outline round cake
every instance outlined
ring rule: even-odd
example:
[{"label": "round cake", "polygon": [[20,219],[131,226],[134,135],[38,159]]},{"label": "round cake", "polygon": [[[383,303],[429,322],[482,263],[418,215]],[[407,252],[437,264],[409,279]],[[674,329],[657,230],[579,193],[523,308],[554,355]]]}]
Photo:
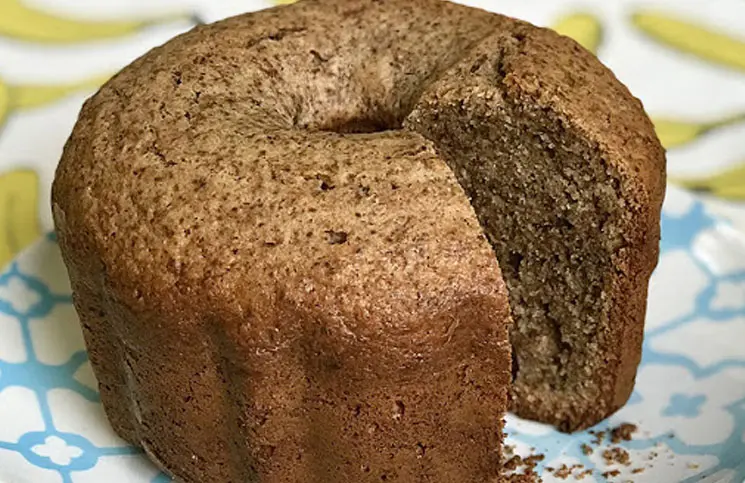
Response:
[{"label": "round cake", "polygon": [[438,0],[307,0],[198,27],[149,52],[119,73],[85,104],[58,167],[52,193],[55,225],[104,408],[115,430],[181,482],[486,482],[499,476],[503,419],[506,410],[571,431],[595,424],[622,406],[630,395],[640,356],[648,280],[658,258],[659,220],[665,181],[665,154],[639,101],[591,54],[568,38],[514,19]]}]

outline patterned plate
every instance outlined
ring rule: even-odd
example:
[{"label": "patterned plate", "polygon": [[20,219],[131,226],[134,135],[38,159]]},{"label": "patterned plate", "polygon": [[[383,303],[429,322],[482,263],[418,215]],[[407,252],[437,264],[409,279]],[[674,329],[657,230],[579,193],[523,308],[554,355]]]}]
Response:
[{"label": "patterned plate", "polygon": [[[508,424],[509,441],[520,454],[544,454],[537,469],[546,481],[578,480],[585,482],[630,481],[646,483],[685,482],[743,482],[745,478],[745,237],[727,224],[711,216],[700,202],[680,191],[670,189],[664,211],[661,261],[651,283],[645,351],[632,400],[611,420],[593,429],[598,432],[627,421],[639,426],[631,441],[591,443],[599,437],[588,432],[564,436],[545,426],[510,418]],[[99,403],[95,381],[87,361],[64,270],[53,235],[47,236],[24,253],[0,276],[0,480],[4,483],[92,483],[107,482],[152,483],[169,481],[134,448],[128,446],[112,433]],[[611,459],[629,462],[608,465],[603,453],[612,447]]]}]

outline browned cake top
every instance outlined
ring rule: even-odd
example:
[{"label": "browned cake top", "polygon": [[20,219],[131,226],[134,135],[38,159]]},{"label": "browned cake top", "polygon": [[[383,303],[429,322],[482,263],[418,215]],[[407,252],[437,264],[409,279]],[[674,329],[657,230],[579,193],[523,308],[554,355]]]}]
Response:
[{"label": "browned cake top", "polygon": [[[275,9],[197,29],[147,54],[117,76],[86,104],[60,164],[54,191],[56,221],[71,243],[96,251],[113,297],[122,298],[135,309],[182,311],[184,322],[220,311],[270,314],[284,303],[322,312],[348,334],[363,338],[385,334],[382,344],[407,346],[443,335],[417,324],[469,298],[505,292],[496,263],[467,199],[450,171],[423,136],[403,131],[345,134],[330,132],[343,123],[362,131],[399,124],[429,76],[486,31],[489,15],[433,2],[403,4],[413,12],[402,16],[396,9],[367,2],[308,2],[292,7],[294,15]],[[449,23],[436,26],[444,16]]]},{"label": "browned cake top", "polygon": [[655,199],[661,166],[642,166],[642,160],[660,159],[650,125],[639,104],[613,76],[570,40],[512,19],[436,0],[345,1],[309,0],[291,6],[238,17],[193,30],[152,51],[122,71],[85,105],[58,169],[53,196],[56,224],[69,234],[67,244],[96,253],[105,265],[100,268],[113,296],[129,301],[132,307],[158,307],[184,313],[185,320],[212,312],[271,311],[279,299],[328,313],[356,338],[386,334],[385,344],[403,344],[413,336],[429,337],[428,328],[415,325],[422,315],[435,314],[465,298],[505,291],[496,263],[468,201],[450,170],[423,136],[400,127],[427,88],[440,77],[454,83],[468,82],[483,67],[457,65],[462,58],[492,47],[505,49],[504,61],[487,69],[516,99],[527,98],[582,129],[618,170],[649,180],[639,184],[639,200]]}]

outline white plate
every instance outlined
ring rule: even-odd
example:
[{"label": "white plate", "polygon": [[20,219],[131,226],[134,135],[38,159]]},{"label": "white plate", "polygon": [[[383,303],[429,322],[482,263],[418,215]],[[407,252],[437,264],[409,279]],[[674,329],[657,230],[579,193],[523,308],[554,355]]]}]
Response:
[{"label": "white plate", "polygon": [[[588,432],[571,435],[560,434],[547,427],[511,418],[508,422],[509,443],[516,445],[519,452],[546,455],[538,468],[583,465],[572,473],[576,476],[585,468],[595,470],[581,480],[585,483],[607,481],[602,472],[617,469],[622,472],[609,481],[739,483],[745,480],[745,236],[708,214],[703,205],[682,191],[670,190],[664,207],[662,257],[652,280],[643,360],[638,374],[636,390],[626,407],[595,430],[602,430],[628,421],[640,427],[632,440],[618,444],[630,453],[630,465],[605,466],[600,448],[585,456],[580,446],[594,439]],[[169,481],[134,448],[129,447],[112,433],[101,409],[70,297],[70,291],[55,241],[51,234],[26,251],[0,277],[0,481],[7,483],[153,483]],[[573,481],[560,480],[544,470],[543,481]]]}]

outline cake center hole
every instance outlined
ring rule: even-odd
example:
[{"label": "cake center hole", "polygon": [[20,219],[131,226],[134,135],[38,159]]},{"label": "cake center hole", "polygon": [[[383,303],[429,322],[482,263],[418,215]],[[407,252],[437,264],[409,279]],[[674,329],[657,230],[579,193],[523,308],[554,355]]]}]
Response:
[{"label": "cake center hole", "polygon": [[355,133],[360,134],[381,132],[393,130],[398,130],[402,128],[402,121],[391,116],[387,116],[383,113],[369,113],[369,114],[336,121],[333,121],[323,128],[323,130],[346,134],[351,134]]}]

